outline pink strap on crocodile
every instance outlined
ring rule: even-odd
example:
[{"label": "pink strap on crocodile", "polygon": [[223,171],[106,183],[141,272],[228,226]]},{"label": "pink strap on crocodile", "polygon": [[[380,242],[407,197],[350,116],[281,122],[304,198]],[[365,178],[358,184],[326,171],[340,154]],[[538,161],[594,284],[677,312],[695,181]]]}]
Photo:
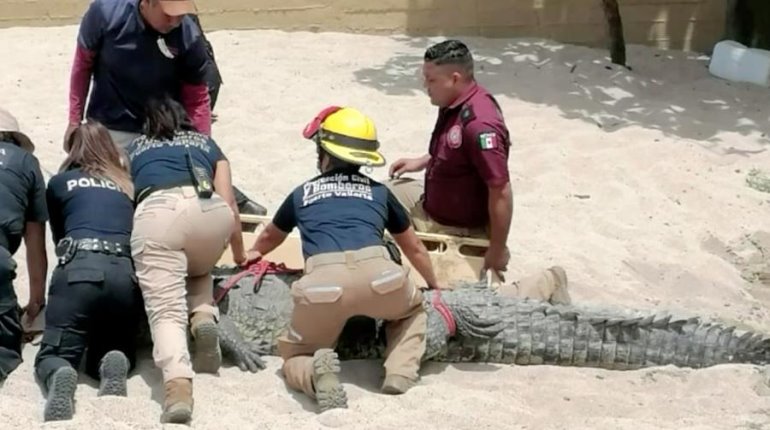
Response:
[{"label": "pink strap on crocodile", "polygon": [[250,264],[238,273],[230,277],[224,284],[219,292],[214,298],[214,305],[218,304],[235,284],[243,278],[251,274],[255,276],[255,284],[260,283],[265,274],[276,274],[285,273],[290,274],[301,273],[303,269],[290,269],[283,263],[277,264],[264,258]]},{"label": "pink strap on crocodile", "polygon": [[438,288],[434,292],[432,303],[433,307],[437,310],[444,320],[446,324],[449,331],[449,336],[454,336],[456,332],[456,323],[452,314],[450,310],[445,303],[441,297],[441,292]]}]

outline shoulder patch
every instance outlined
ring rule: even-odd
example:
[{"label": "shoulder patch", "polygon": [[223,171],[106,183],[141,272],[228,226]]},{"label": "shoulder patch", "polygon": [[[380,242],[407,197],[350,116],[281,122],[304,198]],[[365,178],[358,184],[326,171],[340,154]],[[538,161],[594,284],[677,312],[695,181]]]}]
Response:
[{"label": "shoulder patch", "polygon": [[475,114],[471,105],[467,103],[462,106],[460,113],[460,118],[463,125],[467,125],[471,121],[476,118]]},{"label": "shoulder patch", "polygon": [[478,139],[479,145],[481,150],[487,150],[497,148],[499,145],[499,141],[497,133],[493,132],[485,132],[479,134]]}]

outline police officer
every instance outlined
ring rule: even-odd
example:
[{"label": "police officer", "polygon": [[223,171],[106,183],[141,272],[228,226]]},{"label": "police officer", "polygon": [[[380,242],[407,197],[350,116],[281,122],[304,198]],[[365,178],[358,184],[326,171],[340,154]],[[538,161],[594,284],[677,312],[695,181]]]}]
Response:
[{"label": "police officer", "polygon": [[[219,82],[216,65],[210,57],[200,28],[189,15],[197,11],[192,0],[92,0],[80,24],[70,81],[69,102],[69,122],[65,137],[86,116],[102,123],[109,129],[114,141],[123,148],[141,134],[145,116],[144,109],[149,99],[169,94],[176,100],[183,104],[196,129],[203,134],[211,135],[211,103],[208,82]],[[236,197],[242,213],[266,214],[266,209],[236,190]],[[93,76],[93,88],[89,92]]]},{"label": "police officer", "polygon": [[135,364],[135,338],[142,312],[141,296],[130,255],[130,238],[133,221],[133,185],[126,167],[121,166],[121,152],[113,142],[106,128],[97,123],[85,123],[73,131],[65,148],[69,152],[59,171],[49,181],[46,195],[52,234],[59,262],[52,275],[45,327],[40,348],[35,360],[36,375],[48,393],[43,418],[49,421],[72,419],[78,365],[87,347],[86,374],[100,381],[99,395],[126,395],[126,376]]},{"label": "police officer", "polygon": [[[397,160],[390,167],[391,180],[386,183],[409,211],[416,229],[425,232],[489,239],[489,246],[484,255],[483,273],[490,269],[502,279],[510,257],[507,242],[513,211],[513,195],[510,183],[508,164],[510,137],[499,105],[495,98],[475,80],[472,54],[464,43],[458,40],[446,40],[430,47],[425,51],[423,69],[424,82],[432,104],[439,107],[438,117],[431,138],[428,154],[418,158]],[[566,274],[561,267],[556,266],[527,277],[510,286],[516,289],[513,294],[548,300],[556,290],[563,301],[567,286]],[[426,171],[424,184],[413,179],[401,178],[404,173]]]},{"label": "police officer", "polygon": [[[127,148],[137,196],[131,247],[154,342],[153,356],[156,366],[161,368],[165,385],[163,422],[184,423],[192,416],[192,379],[195,372],[216,373],[221,363],[217,331],[218,309],[212,305],[213,281],[210,273],[229,242],[236,263],[245,261],[238,210],[232,191],[229,162],[216,143],[209,137],[196,131],[180,104],[170,98],[150,101],[144,133]],[[188,314],[195,347],[192,365],[189,356],[186,333]]]},{"label": "police officer", "polygon": [[0,385],[22,362],[21,351],[23,331],[21,324],[21,314],[13,284],[16,274],[16,263],[13,258],[24,238],[29,278],[30,298],[25,310],[30,320],[35,320],[45,303],[45,283],[47,271],[47,259],[45,239],[45,224],[48,218],[45,196],[45,184],[38,160],[33,154],[34,146],[28,136],[20,131],[17,120],[7,111],[0,107]]},{"label": "police officer", "polygon": [[375,126],[370,118],[350,107],[330,107],[321,112],[305,129],[304,136],[317,143],[319,175],[298,186],[286,199],[247,253],[249,261],[255,261],[281,244],[294,227],[299,227],[305,261],[305,275],[292,286],[294,305],[289,331],[279,338],[279,350],[284,362],[282,369],[288,385],[316,399],[321,411],[335,407],[346,407],[347,399],[336,374],[339,370],[338,356],[332,350],[348,318],[359,315],[386,320],[387,351],[384,364],[386,375],[381,389],[385,393],[396,394],[405,392],[415,383],[425,346],[426,314],[422,307],[422,293],[408,278],[408,270],[392,261],[386,248],[382,246],[384,229],[388,230],[409,260],[432,288],[439,288],[427,251],[415,234],[405,210],[388,188],[360,172],[361,165],[380,166],[386,162],[380,153]]}]

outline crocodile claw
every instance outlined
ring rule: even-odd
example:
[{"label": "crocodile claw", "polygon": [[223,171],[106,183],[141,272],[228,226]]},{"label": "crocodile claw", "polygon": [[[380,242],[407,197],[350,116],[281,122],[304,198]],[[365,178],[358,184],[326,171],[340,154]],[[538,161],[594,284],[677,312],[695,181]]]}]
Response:
[{"label": "crocodile claw", "polygon": [[234,323],[225,315],[221,315],[218,325],[220,342],[220,347],[223,354],[231,360],[243,371],[249,371],[253,373],[266,368],[266,364],[261,356],[262,349],[244,340]]},{"label": "crocodile claw", "polygon": [[266,364],[260,355],[256,348],[245,348],[239,349],[231,357],[235,362],[242,372],[248,371],[252,373],[255,373],[266,368]]}]

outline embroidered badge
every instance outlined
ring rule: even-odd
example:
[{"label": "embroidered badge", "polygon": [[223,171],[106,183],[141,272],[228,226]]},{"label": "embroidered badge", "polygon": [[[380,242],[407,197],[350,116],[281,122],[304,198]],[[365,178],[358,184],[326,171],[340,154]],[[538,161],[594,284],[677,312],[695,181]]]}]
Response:
[{"label": "embroidered badge", "polygon": [[462,143],[462,130],[460,125],[455,125],[451,127],[448,133],[447,140],[448,146],[453,149],[459,148]]},{"label": "embroidered badge", "polygon": [[498,145],[497,134],[493,132],[488,132],[486,133],[481,133],[478,138],[480,147],[483,150],[495,149]]},{"label": "embroidered badge", "polygon": [[467,124],[474,119],[475,119],[475,114],[472,107],[468,104],[465,104],[461,109],[460,113],[460,117],[463,124]]}]

